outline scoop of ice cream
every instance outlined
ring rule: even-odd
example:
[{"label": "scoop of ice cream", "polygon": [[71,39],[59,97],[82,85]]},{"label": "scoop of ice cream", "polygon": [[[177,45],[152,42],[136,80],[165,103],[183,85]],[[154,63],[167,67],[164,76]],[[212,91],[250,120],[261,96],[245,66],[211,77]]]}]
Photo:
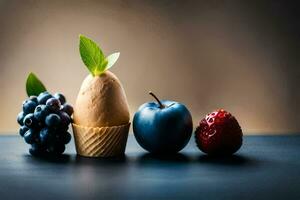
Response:
[{"label": "scoop of ice cream", "polygon": [[83,82],[78,95],[77,98],[74,110],[74,123],[82,126],[91,127],[102,127],[123,125],[128,123],[130,119],[129,109],[125,93],[123,88],[118,78],[110,71],[107,71],[99,76],[88,75]]}]

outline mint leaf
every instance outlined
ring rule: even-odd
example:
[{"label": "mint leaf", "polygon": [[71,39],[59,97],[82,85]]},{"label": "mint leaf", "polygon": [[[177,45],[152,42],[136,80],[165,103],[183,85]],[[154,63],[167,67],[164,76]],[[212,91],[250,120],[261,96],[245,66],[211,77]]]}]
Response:
[{"label": "mint leaf", "polygon": [[105,69],[106,70],[112,67],[118,59],[120,54],[120,52],[116,52],[118,53],[114,53],[110,55],[106,58],[107,62],[108,62]]},{"label": "mint leaf", "polygon": [[93,76],[99,75],[106,71],[108,69],[112,67],[112,65],[116,62],[118,58],[120,53],[116,53],[112,54],[106,58],[105,57],[102,51],[99,47],[97,43],[83,35],[78,36],[80,37],[79,49],[82,60],[90,72]]},{"label": "mint leaf", "polygon": [[105,57],[103,53],[99,47],[95,42],[88,38],[82,35],[80,35],[80,42],[79,47],[80,53],[82,60],[86,66],[93,76],[101,74],[104,70],[106,66],[105,63]]},{"label": "mint leaf", "polygon": [[46,89],[44,85],[37,77],[34,73],[30,73],[27,78],[26,85],[26,91],[28,96],[37,96],[41,93],[45,91],[46,91]]}]

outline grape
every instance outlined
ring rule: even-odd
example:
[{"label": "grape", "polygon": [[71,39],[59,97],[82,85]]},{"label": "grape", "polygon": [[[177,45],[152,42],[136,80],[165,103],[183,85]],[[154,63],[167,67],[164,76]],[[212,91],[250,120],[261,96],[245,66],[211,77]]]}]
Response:
[{"label": "grape", "polygon": [[61,119],[61,125],[62,129],[64,129],[68,127],[71,122],[71,118],[69,116],[66,112],[61,111],[60,110],[59,115]]},{"label": "grape", "polygon": [[48,127],[52,127],[54,128],[58,127],[61,122],[61,119],[59,115],[55,114],[51,113],[53,114],[50,114],[46,117],[45,122],[45,123]]},{"label": "grape", "polygon": [[35,108],[37,105],[37,103],[33,101],[28,99],[29,100],[25,100],[23,103],[23,112],[26,114],[33,113]]},{"label": "grape", "polygon": [[55,155],[59,155],[63,153],[65,149],[65,145],[64,144],[56,143],[57,144],[53,144],[49,146],[47,150],[50,154]]},{"label": "grape", "polygon": [[64,135],[63,139],[62,139],[64,143],[64,144],[68,144],[70,142],[71,138],[71,134],[68,132],[67,131]]},{"label": "grape", "polygon": [[25,126],[22,126],[19,130],[19,134],[23,137],[25,133],[29,130],[29,128]]},{"label": "grape", "polygon": [[57,143],[59,143],[66,144],[70,142],[71,138],[71,134],[69,132],[65,131],[66,132],[61,132],[61,133],[56,135],[56,139],[55,137]]},{"label": "grape", "polygon": [[34,119],[34,114],[32,113],[28,114],[27,114],[24,119],[23,122],[23,124],[29,128],[35,128],[39,125],[38,124],[35,118]]},{"label": "grape", "polygon": [[45,105],[39,105],[35,108],[34,115],[35,119],[39,121],[40,122],[44,122],[46,117],[50,112],[49,108]]},{"label": "grape", "polygon": [[44,92],[42,93],[37,97],[39,105],[40,104],[46,104],[46,101],[54,96],[52,96],[52,95],[47,92]]},{"label": "grape", "polygon": [[19,125],[23,126],[24,124],[23,123],[25,115],[26,116],[24,112],[23,111],[19,113],[17,117],[17,121],[19,124]]},{"label": "grape", "polygon": [[34,156],[41,156],[45,154],[46,152],[43,146],[36,144],[32,144],[30,150],[29,148],[29,153]]},{"label": "grape", "polygon": [[50,110],[54,112],[58,112],[60,110],[61,104],[59,100],[55,98],[51,98],[47,100],[46,104],[50,109]]},{"label": "grape", "polygon": [[62,105],[66,103],[66,99],[64,95],[60,93],[56,93],[55,95],[54,93],[54,97],[59,100]]},{"label": "grape", "polygon": [[36,142],[37,142],[37,136],[36,132],[32,129],[29,129],[24,135],[24,139],[26,143],[31,144],[32,144]]},{"label": "grape", "polygon": [[66,112],[66,113],[71,117],[73,113],[73,107],[72,106],[68,104],[64,104],[62,108],[62,111]]},{"label": "grape", "polygon": [[40,137],[41,144],[45,144],[46,145],[52,142],[53,142],[54,136],[53,130],[52,132],[51,130],[47,128],[43,128],[40,132],[39,135],[39,139]]},{"label": "grape", "polygon": [[36,102],[34,103],[38,104],[38,100],[36,96],[30,96],[29,98],[30,100]]},{"label": "grape", "polygon": [[68,131],[69,126],[72,121],[71,115],[73,114],[73,108],[71,105],[67,104],[64,95],[57,93],[53,96],[48,92],[44,92],[37,96],[31,96],[23,102],[22,109],[23,111],[18,114],[17,121],[20,125],[19,134],[24,138],[25,142],[31,145],[31,148],[29,149],[29,153],[34,156],[41,156],[52,155],[56,156],[62,154],[65,149],[65,144],[69,143],[71,139],[71,135]]}]

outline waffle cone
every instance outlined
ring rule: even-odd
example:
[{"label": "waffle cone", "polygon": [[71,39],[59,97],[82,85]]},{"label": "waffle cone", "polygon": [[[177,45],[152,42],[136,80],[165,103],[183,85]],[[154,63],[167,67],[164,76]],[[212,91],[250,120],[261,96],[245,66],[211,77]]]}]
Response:
[{"label": "waffle cone", "polygon": [[125,151],[128,135],[130,123],[124,125],[107,127],[86,127],[75,124],[72,124],[73,131],[75,142],[76,150],[78,155],[89,157],[111,157],[116,156],[123,155]]}]

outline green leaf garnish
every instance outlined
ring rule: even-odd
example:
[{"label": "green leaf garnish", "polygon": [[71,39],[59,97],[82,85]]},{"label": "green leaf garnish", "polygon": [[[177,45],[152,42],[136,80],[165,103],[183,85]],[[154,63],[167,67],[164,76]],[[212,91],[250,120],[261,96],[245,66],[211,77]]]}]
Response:
[{"label": "green leaf garnish", "polygon": [[80,35],[79,38],[80,38],[79,49],[82,60],[90,72],[93,76],[99,75],[103,73],[108,69],[111,68],[118,58],[120,53],[116,53],[112,54],[106,58],[97,43],[96,43],[92,40],[88,38],[83,35]]},{"label": "green leaf garnish", "polygon": [[37,77],[34,73],[30,73],[27,78],[26,85],[26,91],[28,96],[37,96],[41,93],[45,91],[46,91],[46,89],[44,85]]},{"label": "green leaf garnish", "polygon": [[112,67],[118,59],[120,54],[121,53],[117,52],[115,53],[114,53],[108,56],[106,59],[108,63],[107,62],[106,70]]}]

